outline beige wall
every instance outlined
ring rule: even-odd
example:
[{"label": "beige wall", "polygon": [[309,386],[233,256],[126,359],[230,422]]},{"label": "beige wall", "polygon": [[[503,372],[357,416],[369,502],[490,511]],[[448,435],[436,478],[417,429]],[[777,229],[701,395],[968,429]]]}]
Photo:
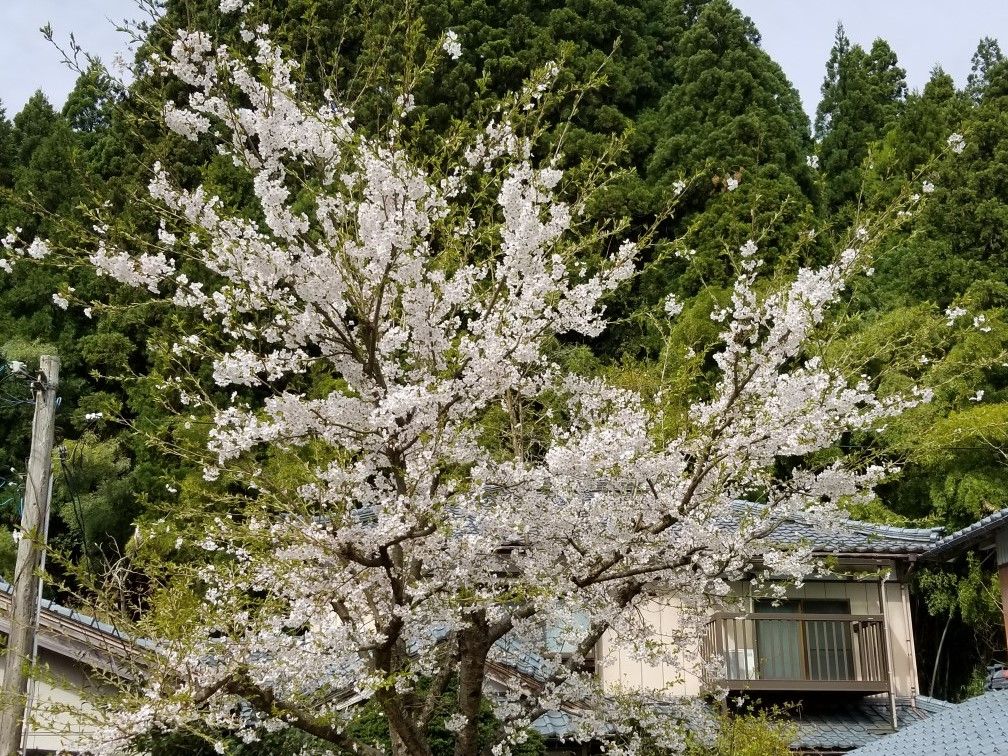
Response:
[{"label": "beige wall", "polygon": [[[72,715],[64,709],[69,708],[85,712],[91,707],[81,699],[88,690],[99,684],[90,678],[84,667],[61,655],[41,651],[39,662],[47,667],[40,679],[32,681],[32,705],[30,714],[32,722],[28,732],[27,748],[57,753],[62,750],[73,751],[79,750],[82,739],[82,734],[92,729],[84,717]],[[0,665],[0,680],[2,680],[2,665]]]},{"label": "beige wall", "polygon": [[693,664],[699,657],[699,646],[696,641],[681,644],[677,632],[683,625],[681,607],[674,601],[652,600],[640,608],[642,618],[653,630],[651,637],[670,653],[672,661],[655,664],[635,657],[631,650],[620,644],[618,637],[610,630],[603,636],[597,658],[601,662],[600,671],[606,691],[616,688],[658,690],[673,692],[678,695],[695,695],[700,689],[699,675]]},{"label": "beige wall", "polygon": [[[617,636],[611,632],[603,636],[599,655],[602,679],[607,689],[626,688],[670,691],[678,695],[694,695],[700,692],[700,683],[695,664],[699,657],[699,644],[695,642],[676,648],[675,633],[681,625],[681,610],[674,600],[652,601],[641,608],[642,616],[653,630],[653,640],[664,644],[672,655],[673,663],[652,663],[638,659],[629,649],[621,645]],[[916,669],[909,606],[904,585],[888,579],[885,585],[885,610],[895,692],[898,696],[911,696],[919,691]],[[821,580],[807,582],[800,588],[788,586],[787,598],[844,599],[849,601],[851,614],[881,615],[879,584],[877,580],[857,581]],[[745,597],[739,611],[751,611],[751,598]]]}]

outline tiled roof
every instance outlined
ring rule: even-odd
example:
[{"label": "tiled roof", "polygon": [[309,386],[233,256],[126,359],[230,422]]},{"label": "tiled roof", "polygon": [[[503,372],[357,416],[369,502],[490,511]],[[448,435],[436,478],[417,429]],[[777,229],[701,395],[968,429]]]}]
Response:
[{"label": "tiled roof", "polygon": [[[942,540],[942,528],[910,528],[867,523],[854,520],[839,520],[828,531],[797,519],[783,521],[770,536],[770,540],[784,546],[812,543],[817,554],[864,554],[869,555],[892,554],[922,554],[932,549]],[[735,501],[729,515],[720,523],[727,527],[734,527],[747,511],[759,505],[744,501]],[[455,523],[461,530],[471,532],[476,529],[475,518],[456,507],[451,510],[460,523]],[[352,511],[351,516],[360,524],[370,524],[377,521],[375,509],[370,506]]]},{"label": "tiled roof", "polygon": [[544,682],[550,673],[555,669],[555,665],[550,664],[544,657],[533,649],[518,641],[512,635],[506,635],[495,643],[490,657],[499,663],[540,682]]},{"label": "tiled roof", "polygon": [[825,553],[906,554],[925,553],[940,539],[940,528],[920,529],[878,525],[849,520],[832,532],[817,531],[813,526],[794,522],[785,523],[775,531],[774,538],[784,543],[798,542],[806,540],[814,543],[816,552]]},{"label": "tiled roof", "polygon": [[[818,706],[806,705],[792,717],[798,728],[798,736],[791,744],[792,749],[819,751],[843,751],[861,747],[893,733],[888,697],[871,697],[845,703],[825,702]],[[913,706],[908,699],[898,699],[897,704],[897,722],[901,728],[923,721],[937,711],[941,711],[950,704],[919,696]]]},{"label": "tiled roof", "polygon": [[574,724],[572,715],[566,712],[560,711],[550,711],[540,717],[532,723],[532,728],[536,730],[541,736],[548,738],[564,738],[569,737],[572,733]]},{"label": "tiled roof", "polygon": [[[888,697],[871,697],[845,703],[829,702],[813,708],[804,708],[794,715],[794,722],[798,729],[798,736],[791,744],[792,749],[815,751],[846,751],[875,743],[886,736],[893,735]],[[920,723],[956,705],[919,695],[912,706],[909,699],[897,699],[897,720],[901,730]],[[545,737],[568,738],[573,734],[576,715],[565,711],[550,711],[533,722],[532,727]],[[925,750],[909,752],[915,756],[932,752]]]},{"label": "tiled roof", "polygon": [[985,517],[980,520],[941,539],[933,545],[926,555],[927,559],[941,559],[953,556],[955,552],[962,548],[968,547],[985,538],[991,533],[1002,527],[1008,527],[1008,506]]},{"label": "tiled roof", "polygon": [[918,756],[925,753],[934,756],[985,756],[989,754],[1008,754],[1008,690],[989,692],[953,706],[927,719],[851,752],[851,756]]},{"label": "tiled roof", "polygon": [[[783,545],[812,544],[814,551],[820,554],[907,554],[922,554],[933,548],[941,539],[941,528],[910,528],[873,524],[848,519],[840,520],[827,530],[797,519],[790,519],[781,523],[768,539]],[[734,515],[741,518],[747,509],[757,506],[748,502],[735,502]]]}]

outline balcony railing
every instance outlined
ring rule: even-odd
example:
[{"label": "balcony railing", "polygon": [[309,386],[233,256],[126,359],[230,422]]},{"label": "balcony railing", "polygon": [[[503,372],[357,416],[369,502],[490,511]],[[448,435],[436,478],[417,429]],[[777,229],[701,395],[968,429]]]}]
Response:
[{"label": "balcony railing", "polygon": [[888,690],[887,650],[883,617],[879,615],[761,613],[752,614],[718,613],[710,620],[702,646],[704,659],[721,659],[720,674],[715,673],[710,680],[733,690],[829,691],[882,692]]}]

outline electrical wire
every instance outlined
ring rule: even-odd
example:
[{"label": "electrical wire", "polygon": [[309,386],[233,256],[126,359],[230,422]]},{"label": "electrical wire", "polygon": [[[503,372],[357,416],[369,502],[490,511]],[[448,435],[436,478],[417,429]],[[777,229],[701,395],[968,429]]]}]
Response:
[{"label": "electrical wire", "polygon": [[[34,404],[34,397],[31,391],[32,376],[22,371],[16,372],[5,363],[0,363],[0,405],[9,407]],[[19,396],[16,392],[17,384],[23,380],[25,385],[29,389],[27,397]]]}]

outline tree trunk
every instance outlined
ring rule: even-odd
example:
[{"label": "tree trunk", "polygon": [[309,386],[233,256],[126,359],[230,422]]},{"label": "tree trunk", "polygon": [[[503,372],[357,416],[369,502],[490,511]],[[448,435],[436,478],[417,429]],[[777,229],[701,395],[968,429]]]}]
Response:
[{"label": "tree trunk", "polygon": [[930,683],[928,697],[934,697],[936,679],[938,674],[939,666],[946,637],[953,615],[953,610],[950,609],[948,615],[935,656],[935,660]]},{"label": "tree trunk", "polygon": [[454,756],[473,756],[478,753],[478,729],[486,664],[486,658],[490,648],[489,631],[485,618],[482,614],[473,619],[472,626],[462,631],[459,637],[460,660],[459,671],[458,712],[466,718],[463,726],[456,734]]},{"label": "tree trunk", "polygon": [[397,734],[395,730],[390,727],[391,750],[392,756],[416,756],[415,754],[411,754],[403,739]]},{"label": "tree trunk", "polygon": [[418,727],[418,723],[410,718],[410,714],[404,709],[402,700],[392,693],[386,690],[379,690],[376,694],[376,698],[381,706],[388,722],[393,756],[431,756],[431,751],[428,740],[424,731]]}]

